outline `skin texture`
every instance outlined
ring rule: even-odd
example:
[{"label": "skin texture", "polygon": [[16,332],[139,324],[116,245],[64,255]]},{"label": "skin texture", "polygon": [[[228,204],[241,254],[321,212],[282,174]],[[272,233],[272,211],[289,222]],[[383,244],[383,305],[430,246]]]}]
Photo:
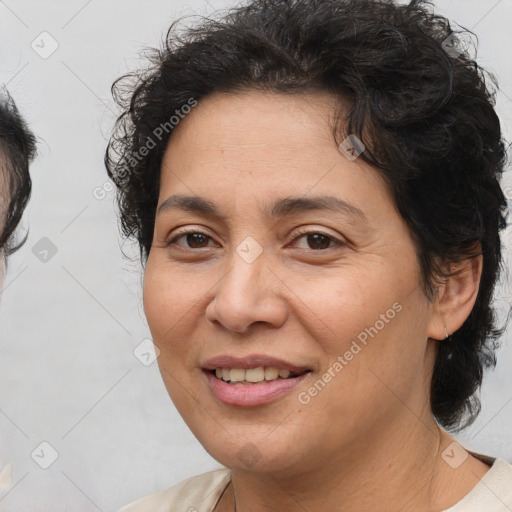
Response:
[{"label": "skin texture", "polygon": [[[222,219],[174,208],[164,209],[156,217],[153,245],[148,258],[144,284],[144,306],[153,338],[161,352],[158,360],[166,388],[189,428],[212,456],[233,471],[232,483],[215,510],[234,511],[233,487],[238,511],[358,511],[376,508],[382,511],[442,510],[456,503],[474,487],[489,467],[471,456],[456,470],[447,465],[440,453],[454,440],[436,425],[430,410],[429,387],[437,342],[460,327],[471,311],[476,298],[481,271],[481,258],[459,264],[459,274],[440,287],[435,301],[429,302],[423,293],[417,257],[408,228],[395,209],[390,192],[377,171],[359,159],[351,161],[338,149],[329,127],[336,100],[325,93],[313,92],[301,96],[248,91],[232,94],[215,94],[203,100],[175,129],[162,164],[159,206],[172,194],[200,196],[214,203],[226,218]],[[266,354],[312,369],[311,374],[294,390],[271,404],[246,408],[222,404],[211,394],[202,366],[209,358],[225,354],[242,357],[252,354]],[[277,220],[264,215],[264,207],[282,198],[293,196],[313,197],[321,195],[336,196],[362,211],[367,221],[352,214],[321,210],[295,212]],[[307,405],[299,402],[297,394],[310,388],[350,347],[353,340],[397,303],[402,307]],[[249,265],[235,250],[248,235],[256,240],[264,252]],[[206,238],[175,237],[185,228],[205,234]],[[249,464],[243,454],[249,449],[256,454],[256,462]],[[324,234],[328,239],[304,236],[300,231]]]}]

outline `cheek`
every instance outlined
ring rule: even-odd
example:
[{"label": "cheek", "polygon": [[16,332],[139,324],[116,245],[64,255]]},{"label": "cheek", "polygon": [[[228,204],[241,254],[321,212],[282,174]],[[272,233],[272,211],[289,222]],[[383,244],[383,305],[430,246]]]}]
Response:
[{"label": "cheek", "polygon": [[[428,321],[427,301],[418,284],[414,266],[394,265],[375,258],[363,266],[340,269],[337,277],[331,275],[330,279],[310,280],[301,284],[297,279],[293,285],[298,297],[307,297],[307,306],[314,314],[308,314],[311,321],[308,330],[325,355],[323,371],[330,368],[335,377],[325,376],[333,385],[328,385],[336,397],[343,396],[342,401],[374,401],[370,395],[378,396],[382,392],[387,393],[379,377],[393,388],[409,384],[422,373]],[[332,398],[328,392],[323,397],[328,400]],[[322,293],[314,293],[312,286]],[[332,365],[337,361],[338,365],[333,370]]]},{"label": "cheek", "polygon": [[191,309],[198,299],[198,291],[185,279],[181,273],[170,267],[148,259],[144,280],[144,292],[143,296],[144,310],[151,330],[156,340],[167,339],[175,329],[179,329],[183,324],[183,319],[189,314],[193,314]]},{"label": "cheek", "polygon": [[320,344],[325,352],[332,357],[344,354],[349,348],[353,340],[359,339],[363,341],[371,336],[366,330],[376,333],[374,327],[376,323],[379,334],[388,331],[399,315],[393,305],[403,299],[405,287],[409,292],[411,284],[397,279],[388,264],[380,258],[366,258],[363,264],[347,264],[324,275],[310,275],[307,279],[292,273],[282,277],[294,294],[290,298],[291,303],[296,304],[296,315],[301,323],[307,327],[316,343]]},{"label": "cheek", "polygon": [[351,304],[347,303],[344,312],[339,314],[337,322],[332,324],[331,330],[339,335],[336,339],[330,338],[329,343],[325,343],[324,350],[329,353],[329,368],[336,377],[327,377],[333,384],[318,402],[333,408],[333,414],[342,417],[349,410],[354,418],[359,417],[362,423],[369,421],[368,416],[383,414],[401,407],[401,400],[407,401],[410,394],[422,389],[425,376],[425,352],[427,340],[428,311],[425,305],[426,301],[420,292],[408,293],[395,289],[382,290],[371,295],[366,294],[365,308],[362,307],[363,301]]},{"label": "cheek", "polygon": [[158,363],[163,381],[171,399],[181,414],[187,417],[190,413],[189,409],[193,404],[184,389],[191,390],[196,385],[191,374],[193,363],[187,363],[193,359],[195,346],[187,341],[192,340],[192,330],[189,326],[194,323],[192,319],[193,313],[193,305],[197,302],[197,298],[177,272],[166,267],[157,265],[148,259],[144,280],[144,291],[143,300],[145,313],[155,346],[159,349]]},{"label": "cheek", "polygon": [[[153,340],[160,353],[158,360],[160,367],[174,374],[183,364],[183,360],[191,344],[183,343],[186,336],[184,329],[186,325],[187,314],[191,314],[190,308],[193,302],[190,297],[191,293],[186,284],[181,282],[175,272],[159,268],[155,265],[148,262],[144,279],[144,293],[143,297],[144,309]],[[165,371],[162,375],[166,381]]]}]

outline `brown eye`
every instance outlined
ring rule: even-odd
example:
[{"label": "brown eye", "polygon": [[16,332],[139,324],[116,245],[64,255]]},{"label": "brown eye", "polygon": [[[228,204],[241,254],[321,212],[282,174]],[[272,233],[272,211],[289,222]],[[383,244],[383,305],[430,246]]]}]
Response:
[{"label": "brown eye", "polygon": [[306,235],[308,244],[311,249],[325,249],[329,247],[331,240],[331,238],[319,233],[314,234],[310,234]]},{"label": "brown eye", "polygon": [[325,250],[331,248],[335,246],[342,246],[346,244],[337,239],[331,236],[321,232],[309,231],[299,235],[295,238],[294,243],[298,240],[305,239],[307,247],[302,246],[298,248],[309,249],[315,251],[320,251]]},{"label": "brown eye", "polygon": [[[185,232],[178,235],[168,242],[168,246],[175,244],[182,247],[194,249],[195,248],[206,248],[211,237],[201,232],[193,231]],[[186,244],[188,244],[184,246],[181,244],[176,244],[177,240],[183,239],[181,238],[186,238]]]}]

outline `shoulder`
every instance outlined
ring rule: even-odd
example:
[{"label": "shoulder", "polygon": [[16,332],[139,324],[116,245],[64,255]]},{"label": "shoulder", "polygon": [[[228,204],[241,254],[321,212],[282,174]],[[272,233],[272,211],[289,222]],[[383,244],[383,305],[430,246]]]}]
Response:
[{"label": "shoulder", "polygon": [[132,503],[122,508],[117,512],[211,512],[218,500],[230,481],[231,473],[229,469],[224,468],[192,477],[181,482],[163,491],[147,496]]},{"label": "shoulder", "polygon": [[[512,465],[500,458],[494,460],[490,469],[483,477],[473,490],[454,506],[447,509],[443,512],[480,512],[484,510],[487,512],[510,512],[512,509]],[[479,457],[482,461],[485,459],[481,456]]]}]

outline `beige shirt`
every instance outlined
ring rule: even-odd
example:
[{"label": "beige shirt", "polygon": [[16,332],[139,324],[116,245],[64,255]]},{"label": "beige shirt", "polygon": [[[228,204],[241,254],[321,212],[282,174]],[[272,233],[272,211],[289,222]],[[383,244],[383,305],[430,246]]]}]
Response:
[{"label": "beige shirt", "polygon": [[[212,512],[230,480],[230,470],[224,468],[187,479],[168,489],[141,499],[122,508],[119,512]],[[490,469],[476,486],[459,503],[441,512],[512,512],[512,465],[501,459],[496,459]]]}]

